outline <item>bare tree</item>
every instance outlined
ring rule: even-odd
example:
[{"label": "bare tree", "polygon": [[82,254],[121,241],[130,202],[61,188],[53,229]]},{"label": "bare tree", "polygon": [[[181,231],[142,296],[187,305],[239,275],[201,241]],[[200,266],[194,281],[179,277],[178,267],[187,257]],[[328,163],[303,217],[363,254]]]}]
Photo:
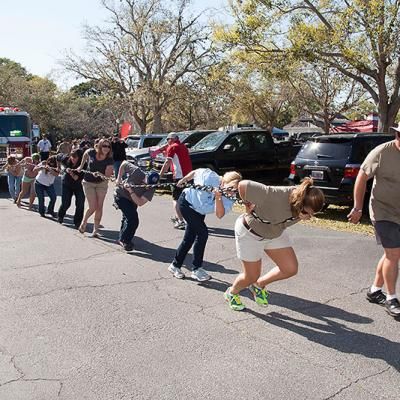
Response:
[{"label": "bare tree", "polygon": [[187,15],[188,0],[121,0],[117,5],[114,1],[102,0],[102,4],[109,12],[111,16],[108,27],[86,27],[86,37],[88,45],[88,53],[84,58],[71,53],[66,60],[66,68],[84,78],[96,82],[103,90],[121,100],[132,117],[144,133],[148,129],[149,122],[153,122],[152,130],[156,132],[162,131],[162,116],[172,98],[175,88],[186,75],[199,72],[213,62],[208,30],[199,23],[199,15],[192,17]]},{"label": "bare tree", "polygon": [[287,74],[285,78],[292,86],[295,91],[296,95],[295,99],[299,108],[302,108],[316,119],[322,120],[325,133],[329,133],[332,121],[339,115],[353,109],[359,104],[366,99],[366,92],[357,81],[350,79],[339,72],[335,69],[323,65],[307,64],[303,64],[301,68],[293,69]]}]

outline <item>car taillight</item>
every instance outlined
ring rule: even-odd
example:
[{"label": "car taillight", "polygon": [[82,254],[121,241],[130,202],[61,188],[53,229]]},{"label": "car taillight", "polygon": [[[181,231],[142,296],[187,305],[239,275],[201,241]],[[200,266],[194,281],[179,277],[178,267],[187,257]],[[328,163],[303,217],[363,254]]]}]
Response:
[{"label": "car taillight", "polygon": [[294,162],[293,161],[290,165],[290,174],[291,174],[295,175],[296,173],[296,166]]},{"label": "car taillight", "polygon": [[356,178],[360,169],[361,168],[357,165],[346,165],[344,169],[344,178]]}]

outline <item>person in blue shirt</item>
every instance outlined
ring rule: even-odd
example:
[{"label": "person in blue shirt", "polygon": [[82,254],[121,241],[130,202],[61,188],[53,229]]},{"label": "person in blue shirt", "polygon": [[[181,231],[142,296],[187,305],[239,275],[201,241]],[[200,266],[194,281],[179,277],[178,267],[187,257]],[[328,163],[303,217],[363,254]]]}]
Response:
[{"label": "person in blue shirt", "polygon": [[205,248],[208,238],[208,231],[205,221],[205,215],[214,213],[219,219],[232,209],[234,201],[222,195],[219,189],[223,189],[228,192],[232,190],[232,195],[234,194],[242,177],[240,173],[233,171],[225,173],[223,177],[209,169],[201,168],[192,171],[177,182],[178,187],[182,187],[193,179],[195,185],[207,186],[214,189],[211,191],[206,191],[193,188],[186,188],[178,199],[180,210],[186,222],[185,234],[181,243],[177,250],[173,261],[167,269],[177,278],[182,280],[185,276],[181,269],[186,256],[193,245],[193,267],[191,275],[192,278],[199,281],[206,281],[212,278],[202,267]]}]

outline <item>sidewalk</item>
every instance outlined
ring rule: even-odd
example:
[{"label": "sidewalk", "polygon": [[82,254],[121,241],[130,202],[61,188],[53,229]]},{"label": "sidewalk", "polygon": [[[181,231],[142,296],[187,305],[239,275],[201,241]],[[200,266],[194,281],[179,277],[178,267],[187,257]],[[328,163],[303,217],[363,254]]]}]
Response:
[{"label": "sidewalk", "polygon": [[182,281],[172,278],[167,269],[184,232],[173,229],[169,220],[173,210],[169,197],[157,197],[139,210],[140,224],[135,245],[138,251],[129,256],[114,244],[119,229],[120,213],[114,209],[108,196],[103,223],[103,240],[81,236],[76,230],[42,218],[35,213],[18,209],[8,200],[0,198],[1,248],[0,285],[0,400],[35,400],[60,399],[76,400],[157,399],[254,399],[260,396],[267,399],[399,399],[400,325],[379,306],[369,304],[364,298],[381,252],[372,238],[297,225],[290,230],[300,264],[299,276],[271,285],[271,305],[266,309],[258,307],[247,293],[243,298],[248,309],[244,312],[232,312],[223,300],[223,293],[241,269],[236,256],[232,230],[237,214],[228,215],[220,221],[207,216],[210,233],[205,267],[215,279],[203,284],[187,279]]}]

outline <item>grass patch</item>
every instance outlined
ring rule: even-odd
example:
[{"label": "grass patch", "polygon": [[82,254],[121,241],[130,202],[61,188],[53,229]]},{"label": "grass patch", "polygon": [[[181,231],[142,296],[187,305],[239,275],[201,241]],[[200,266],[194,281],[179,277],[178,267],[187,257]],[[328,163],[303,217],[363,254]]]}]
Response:
[{"label": "grass patch", "polygon": [[[349,232],[367,235],[374,235],[374,230],[368,216],[363,215],[360,223],[356,225],[352,224],[347,221],[347,216],[350,211],[351,207],[343,207],[330,205],[328,209],[309,220],[300,222],[306,225],[313,226],[340,231]],[[245,210],[243,206],[235,204],[233,210],[238,213],[243,213]]]}]

